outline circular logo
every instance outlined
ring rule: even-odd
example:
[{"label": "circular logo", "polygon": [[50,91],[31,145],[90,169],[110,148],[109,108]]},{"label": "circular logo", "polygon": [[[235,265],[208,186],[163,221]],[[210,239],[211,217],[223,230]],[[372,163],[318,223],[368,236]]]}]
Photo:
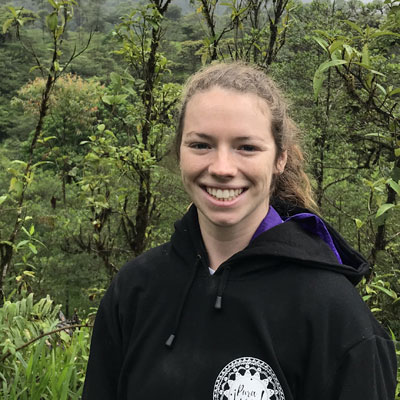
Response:
[{"label": "circular logo", "polygon": [[261,360],[250,357],[245,357],[236,359],[225,366],[218,376],[215,383],[214,388],[213,400],[286,400],[281,386],[273,370],[268,364]]}]

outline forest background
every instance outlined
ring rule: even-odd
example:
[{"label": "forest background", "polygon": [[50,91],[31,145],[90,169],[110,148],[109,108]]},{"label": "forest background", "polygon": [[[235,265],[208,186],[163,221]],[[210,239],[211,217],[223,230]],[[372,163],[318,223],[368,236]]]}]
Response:
[{"label": "forest background", "polygon": [[[147,249],[168,240],[175,222],[190,204],[180,184],[176,159],[172,150],[176,112],[182,85],[189,75],[214,60],[240,59],[258,64],[277,81],[291,102],[291,114],[301,128],[316,200],[323,216],[371,263],[371,275],[358,286],[362,297],[395,340],[400,337],[400,118],[400,1],[392,0],[370,2],[317,0],[305,4],[292,0],[154,0],[142,2],[115,0],[17,0],[0,3],[0,229],[0,397],[6,399],[78,399],[81,395],[93,319],[101,296],[120,266]],[[400,385],[395,398],[400,399]]]}]

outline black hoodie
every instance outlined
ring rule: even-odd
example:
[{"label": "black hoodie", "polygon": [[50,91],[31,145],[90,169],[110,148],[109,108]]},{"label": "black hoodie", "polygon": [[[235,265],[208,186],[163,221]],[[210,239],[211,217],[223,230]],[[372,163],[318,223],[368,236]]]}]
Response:
[{"label": "black hoodie", "polygon": [[[261,234],[245,248],[223,263],[212,276],[209,272],[207,256],[200,233],[196,210],[193,206],[178,224],[170,242],[149,251],[124,266],[113,281],[102,301],[96,319],[84,391],[83,399],[156,400],[393,400],[396,382],[396,360],[393,343],[363,302],[354,286],[368,270],[367,262],[331,228],[327,227],[343,261],[342,266],[328,245],[317,236],[306,231],[294,220],[283,223]],[[288,211],[277,208],[281,215]]]}]

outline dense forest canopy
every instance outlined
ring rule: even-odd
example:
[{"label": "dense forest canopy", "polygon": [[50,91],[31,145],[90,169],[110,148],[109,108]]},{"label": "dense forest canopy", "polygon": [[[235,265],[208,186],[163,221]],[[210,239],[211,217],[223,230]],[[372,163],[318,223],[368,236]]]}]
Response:
[{"label": "dense forest canopy", "polygon": [[[172,145],[174,136],[176,112],[183,83],[190,74],[214,60],[243,60],[258,64],[278,82],[290,100],[291,114],[301,129],[316,201],[323,216],[340,231],[352,245],[366,256],[371,264],[371,277],[359,285],[360,292],[377,317],[396,337],[400,337],[400,204],[400,3],[396,0],[375,0],[371,2],[316,0],[306,3],[289,0],[154,0],[150,1],[94,0],[2,0],[0,4],[0,214],[0,346],[9,376],[23,364],[12,355],[18,349],[27,357],[39,357],[47,351],[44,347],[24,346],[26,342],[45,331],[54,329],[58,321],[57,303],[67,318],[84,319],[93,316],[102,294],[119,268],[129,259],[169,239],[174,223],[187,208],[189,201],[182,188]],[[79,398],[85,365],[83,360],[70,375],[69,398]],[[88,330],[81,329],[74,348],[84,360],[87,355]],[[8,381],[8,399],[18,388],[18,381]],[[66,366],[73,353],[62,356]],[[64,336],[57,339],[70,343],[71,337]],[[25,396],[36,386],[32,380]],[[20,321],[17,329],[11,324],[16,318]]]}]

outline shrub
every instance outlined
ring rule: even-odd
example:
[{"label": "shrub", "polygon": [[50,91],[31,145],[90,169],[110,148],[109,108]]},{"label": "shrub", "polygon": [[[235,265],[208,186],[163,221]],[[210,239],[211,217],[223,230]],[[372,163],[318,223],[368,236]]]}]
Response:
[{"label": "shrub", "polygon": [[60,306],[54,304],[48,296],[34,303],[33,293],[16,302],[6,301],[0,311],[0,390],[2,399],[38,400],[51,399],[65,400],[70,399],[80,399],[82,392],[89,350],[90,338],[89,323],[69,324],[59,318]]}]

